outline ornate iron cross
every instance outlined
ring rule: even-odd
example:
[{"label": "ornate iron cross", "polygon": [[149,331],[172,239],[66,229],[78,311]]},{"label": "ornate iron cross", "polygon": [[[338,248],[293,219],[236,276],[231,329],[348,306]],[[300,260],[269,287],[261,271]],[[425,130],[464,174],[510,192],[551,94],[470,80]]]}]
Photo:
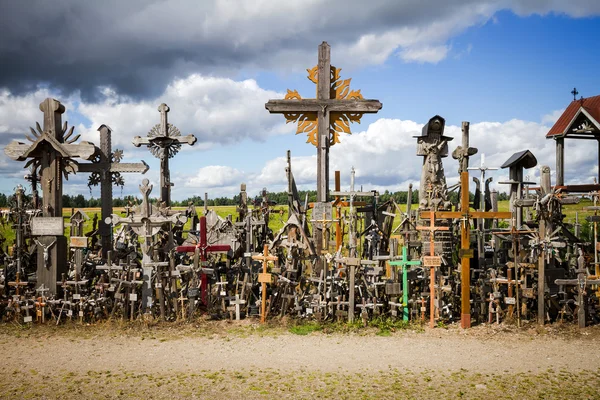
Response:
[{"label": "ornate iron cross", "polygon": [[139,136],[134,137],[133,142],[134,146],[139,147],[142,145],[147,145],[151,153],[161,161],[160,174],[161,200],[166,207],[170,206],[170,188],[174,185],[170,182],[169,159],[175,156],[181,148],[181,145],[186,143],[193,146],[197,140],[194,135],[189,135],[182,137],[179,129],[173,125],[168,123],[168,113],[170,109],[164,102],[157,108],[161,115],[161,122],[153,127],[149,132],[147,137],[143,138]]},{"label": "ornate iron cross", "polygon": [[107,218],[111,216],[113,205],[113,184],[121,187],[125,184],[121,173],[140,173],[145,174],[148,169],[148,165],[143,161],[140,163],[120,163],[123,154],[122,150],[118,150],[112,151],[111,138],[112,129],[104,124],[97,129],[100,133],[100,147],[97,147],[92,162],[79,165],[79,171],[91,173],[88,182],[89,187],[100,184],[101,190],[101,221],[99,225],[103,257],[106,257],[107,251],[112,250],[111,237],[111,228],[103,221]]}]

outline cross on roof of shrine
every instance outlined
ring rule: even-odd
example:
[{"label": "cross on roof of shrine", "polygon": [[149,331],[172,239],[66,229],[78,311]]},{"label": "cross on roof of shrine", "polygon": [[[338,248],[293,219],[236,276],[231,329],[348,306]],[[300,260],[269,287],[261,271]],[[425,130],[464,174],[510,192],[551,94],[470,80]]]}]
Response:
[{"label": "cross on roof of shrine", "polygon": [[591,97],[575,99],[571,102],[546,135],[546,139],[563,137],[578,138],[592,138],[597,137],[600,133],[600,95]]}]

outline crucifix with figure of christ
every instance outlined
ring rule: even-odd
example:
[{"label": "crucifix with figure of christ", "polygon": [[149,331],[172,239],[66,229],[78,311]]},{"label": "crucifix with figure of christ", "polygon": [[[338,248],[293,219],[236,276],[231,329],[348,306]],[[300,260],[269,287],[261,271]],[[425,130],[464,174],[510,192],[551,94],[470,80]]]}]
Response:
[{"label": "crucifix with figure of christ", "polygon": [[105,223],[105,219],[111,216],[113,207],[113,184],[123,186],[124,180],[120,173],[140,173],[145,174],[148,169],[148,165],[143,161],[140,163],[120,163],[123,153],[120,149],[113,152],[112,147],[111,135],[112,129],[104,124],[97,129],[100,133],[100,146],[96,148],[95,157],[91,163],[80,163],[78,171],[91,173],[88,182],[89,187],[100,184],[101,196],[101,219],[99,225],[103,258],[105,259],[108,251],[112,249],[111,238],[111,227]]},{"label": "crucifix with figure of christ", "polygon": [[149,132],[147,137],[136,136],[133,140],[134,146],[139,147],[142,145],[146,145],[154,156],[160,159],[160,192],[161,200],[167,208],[170,206],[170,193],[172,184],[170,180],[169,159],[175,156],[181,148],[182,144],[194,145],[197,140],[195,136],[191,134],[182,138],[180,130],[173,125],[168,123],[168,113],[170,109],[164,102],[157,108],[161,115],[161,122],[153,127]]},{"label": "crucifix with figure of christ", "polygon": [[[317,99],[302,99],[298,92],[289,90],[283,100],[269,100],[265,105],[266,109],[271,113],[283,114],[287,122],[298,123],[296,134],[305,133],[309,136],[307,141],[317,147],[317,202],[327,202],[329,193],[329,148],[339,142],[340,133],[350,133],[350,123],[359,122],[364,113],[377,113],[383,105],[377,100],[364,99],[359,90],[350,90],[350,79],[341,79],[340,74],[341,69],[330,66],[330,47],[325,41],[318,48],[318,65],[308,70],[308,78],[317,85]],[[317,248],[317,254],[321,254],[322,230],[316,230],[313,234],[315,244]]]}]

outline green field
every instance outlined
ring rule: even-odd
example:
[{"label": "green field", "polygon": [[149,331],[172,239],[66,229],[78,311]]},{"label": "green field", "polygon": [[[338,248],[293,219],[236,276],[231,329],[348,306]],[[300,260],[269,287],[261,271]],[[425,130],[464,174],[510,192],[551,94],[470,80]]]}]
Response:
[{"label": "green field", "polygon": [[[563,206],[563,212],[566,216],[565,222],[573,223],[577,212],[579,215],[579,222],[584,225],[584,231],[587,224],[585,217],[594,213],[583,209],[593,204],[588,200],[582,200],[579,204]],[[275,234],[282,228],[288,217],[287,212],[287,206],[274,206],[271,213],[269,225]],[[209,210],[215,210],[219,216],[225,218],[230,214],[235,222],[237,216],[236,206],[210,206]],[[81,209],[91,218],[84,223],[84,234],[92,231],[94,214],[98,214],[98,218],[100,221],[100,208],[86,208]],[[0,226],[0,234],[6,239],[5,246],[13,243],[15,235],[9,224],[5,223]],[[72,208],[66,208],[62,210],[65,221],[65,234],[69,236],[70,217],[72,212]],[[499,204],[499,211],[508,211],[509,206],[508,201],[501,201]],[[401,216],[396,216],[394,223],[394,229],[401,223]],[[114,214],[119,214],[124,213],[124,208],[114,208]],[[203,207],[196,207],[198,215],[202,215],[203,211]],[[184,227],[184,230],[189,230],[191,224],[189,220]],[[400,204],[400,208],[404,213],[406,209],[406,204]],[[175,210],[185,211],[186,207],[174,207]],[[413,209],[417,209],[417,205],[413,205]],[[342,209],[343,214],[348,209]],[[309,211],[309,219],[311,218]]]}]

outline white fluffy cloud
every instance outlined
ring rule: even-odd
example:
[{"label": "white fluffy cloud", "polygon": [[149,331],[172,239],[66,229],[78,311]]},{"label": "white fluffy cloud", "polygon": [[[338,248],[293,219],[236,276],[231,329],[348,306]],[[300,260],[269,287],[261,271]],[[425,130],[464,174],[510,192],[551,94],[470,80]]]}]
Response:
[{"label": "white fluffy cloud", "polygon": [[[421,122],[393,119],[378,119],[364,131],[341,137],[341,143],[332,147],[330,155],[330,178],[333,182],[333,171],[341,170],[342,185],[348,186],[351,167],[356,169],[356,185],[362,185],[367,190],[406,190],[410,182],[417,188],[420,178],[422,157],[416,156],[416,139],[412,137],[420,135],[421,129],[426,121]],[[512,120],[504,122],[482,122],[470,124],[470,145],[480,150],[470,161],[470,167],[479,167],[481,154],[485,154],[485,165],[489,167],[500,167],[513,153],[528,149],[535,155],[538,161],[538,167],[524,171],[530,180],[537,181],[539,177],[539,167],[546,165],[551,167],[554,181],[555,167],[555,142],[544,138],[551,126],[539,123],[519,120]],[[584,141],[567,141],[566,148],[565,178],[569,184],[591,183],[597,174],[597,148]],[[286,185],[285,168],[286,162],[284,156],[267,161],[260,172],[249,175],[247,180],[257,188],[265,186],[273,191],[285,190]],[[316,156],[292,157],[292,168],[298,185],[305,189],[314,189],[316,185]],[[458,162],[449,156],[443,160],[448,183],[458,182]],[[449,144],[449,154],[461,143],[461,127],[446,126],[445,134],[455,138]],[[487,177],[492,176],[498,190],[507,191],[506,187],[496,183],[508,179],[508,170],[488,171]],[[479,176],[478,171],[472,171],[472,176]]]},{"label": "white fluffy cloud", "polygon": [[291,132],[281,119],[270,118],[268,112],[257,113],[256,110],[263,110],[266,102],[272,98],[283,98],[283,94],[260,88],[254,80],[235,81],[230,79],[209,77],[194,74],[184,79],[177,79],[169,85],[161,95],[153,99],[138,101],[121,96],[111,89],[104,89],[105,99],[98,103],[79,103],[78,112],[91,121],[90,128],[84,131],[83,137],[90,141],[97,137],[96,128],[104,123],[109,124],[115,133],[113,143],[119,146],[128,146],[135,135],[145,137],[150,129],[160,121],[159,104],[166,103],[170,108],[168,115],[169,121],[179,129],[183,135],[194,134],[198,140],[195,150],[199,146],[207,148],[215,144],[227,144],[247,138],[254,140],[262,140],[273,135]]}]

